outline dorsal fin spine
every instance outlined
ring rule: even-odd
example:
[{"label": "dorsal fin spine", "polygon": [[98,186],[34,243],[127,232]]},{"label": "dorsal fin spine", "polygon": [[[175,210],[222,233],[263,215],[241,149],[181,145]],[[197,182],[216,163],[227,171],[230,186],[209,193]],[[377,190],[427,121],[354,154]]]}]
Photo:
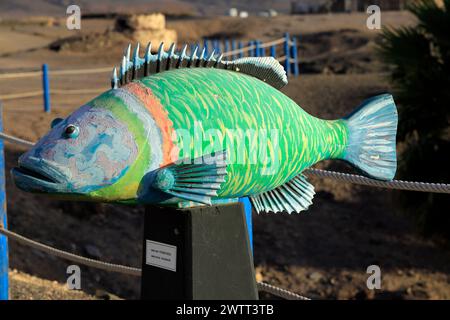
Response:
[{"label": "dorsal fin spine", "polygon": [[164,44],[162,41],[161,43],[158,50],[157,59],[156,71],[157,73],[160,72],[161,62],[162,57],[164,50],[163,51],[164,45]]},{"label": "dorsal fin spine", "polygon": [[186,56],[187,44],[185,44],[182,50],[180,56],[179,54],[179,58],[177,62],[176,68],[180,68],[180,67],[182,63],[182,62]]},{"label": "dorsal fin spine", "polygon": [[169,70],[171,67],[171,61],[174,55],[175,49],[175,43],[172,43],[169,49],[167,60],[167,62],[165,70]]},{"label": "dorsal fin spine", "polygon": [[168,51],[164,51],[164,43],[161,43],[156,56],[151,54],[151,43],[148,43],[144,57],[140,58],[139,54],[140,44],[138,43],[134,51],[132,60],[130,60],[131,44],[128,45],[124,53],[120,67],[118,77],[111,76],[111,86],[121,86],[133,80],[148,76],[152,74],[166,71],[175,68],[186,68],[211,67],[243,73],[257,78],[279,89],[288,83],[285,71],[278,61],[271,57],[245,57],[230,61],[223,61],[224,54],[216,55],[217,51],[213,50],[206,58],[206,48],[203,48],[198,56],[199,47],[198,44],[191,47],[191,53],[187,56],[187,44],[182,48],[181,52],[176,52],[176,47],[173,42]]},{"label": "dorsal fin spine", "polygon": [[187,67],[190,68],[192,65],[194,61],[195,63],[196,58],[196,54],[198,49],[198,45],[196,45],[192,51],[191,55],[189,59]]},{"label": "dorsal fin spine", "polygon": [[139,64],[139,52],[140,46],[139,42],[138,42],[135,48],[134,54],[133,57],[133,66],[132,75],[132,79],[136,79],[137,77],[138,68]]},{"label": "dorsal fin spine", "polygon": [[147,45],[146,51],[144,59],[145,63],[144,70],[144,76],[148,76],[150,74],[149,69],[151,57],[152,56],[151,51],[151,43],[150,41]]},{"label": "dorsal fin spine", "polygon": [[117,69],[116,67],[113,68],[111,84],[112,89],[116,89],[118,88],[118,84]]}]

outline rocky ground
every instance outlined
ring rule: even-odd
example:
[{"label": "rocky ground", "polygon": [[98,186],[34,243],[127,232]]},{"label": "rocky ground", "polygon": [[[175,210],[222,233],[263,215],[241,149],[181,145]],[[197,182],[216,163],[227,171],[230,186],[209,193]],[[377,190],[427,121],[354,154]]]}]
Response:
[{"label": "rocky ground", "polygon": [[[395,192],[382,189],[364,187],[311,178],[317,192],[313,205],[307,213],[299,215],[270,214],[254,215],[254,249],[257,278],[313,298],[329,299],[450,299],[450,257],[448,247],[418,235],[413,224],[395,207]],[[379,63],[373,49],[379,33],[365,29],[365,14],[277,17],[268,22],[262,18],[235,20],[229,18],[168,20],[168,28],[177,30],[181,42],[196,41],[204,36],[237,37],[245,42],[253,38],[264,40],[279,38],[286,31],[300,37],[300,78],[291,78],[288,86],[282,90],[311,114],[327,119],[339,118],[349,113],[366,97],[391,90],[385,75],[387,70]],[[101,260],[135,266],[141,266],[142,207],[63,202],[18,191],[7,175],[8,209],[10,229],[53,246]],[[51,70],[89,68],[118,65],[127,38],[112,31],[113,20],[87,20],[81,32],[74,34],[57,25],[44,25],[0,23],[0,73],[35,70],[44,62],[49,63]],[[81,299],[115,297],[130,299],[139,298],[139,282],[137,278],[82,267],[82,293],[64,290],[69,262],[10,241],[11,267],[20,271],[12,273],[11,297],[19,299]],[[51,118],[65,116],[78,106],[92,98],[94,93],[52,96],[53,109],[51,115],[43,114],[41,97],[3,101],[5,132],[34,141],[47,132]],[[96,75],[66,76],[51,76],[51,89],[79,89],[86,88],[104,90],[109,87],[109,72]],[[39,77],[30,79],[0,80],[0,95],[41,89]],[[373,264],[379,265],[382,272],[382,290],[371,291],[366,288],[367,267]],[[404,13],[386,13],[382,20],[387,24],[402,25],[413,23],[412,17]],[[14,166],[24,148],[6,143],[7,170]],[[343,170],[352,170],[343,163],[327,162],[317,166]]]}]

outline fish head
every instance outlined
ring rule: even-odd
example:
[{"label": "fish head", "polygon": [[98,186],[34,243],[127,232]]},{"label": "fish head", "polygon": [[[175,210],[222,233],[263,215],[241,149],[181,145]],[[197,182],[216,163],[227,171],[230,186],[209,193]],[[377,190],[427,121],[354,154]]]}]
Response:
[{"label": "fish head", "polygon": [[93,106],[88,103],[77,110],[65,119],[54,119],[51,130],[30,149],[19,158],[17,167],[12,170],[12,174],[15,184],[24,191],[59,195],[63,198],[76,197],[81,200],[91,200],[102,197],[108,200],[114,200],[114,194],[106,195],[100,191],[117,182],[128,172],[135,162],[138,155],[138,148],[134,136],[124,121],[123,122],[111,108]]}]

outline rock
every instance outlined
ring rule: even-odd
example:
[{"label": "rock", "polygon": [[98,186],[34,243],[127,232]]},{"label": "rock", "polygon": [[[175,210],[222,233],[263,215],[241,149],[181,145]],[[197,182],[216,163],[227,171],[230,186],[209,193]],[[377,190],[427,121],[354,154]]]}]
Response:
[{"label": "rock", "polygon": [[317,272],[313,272],[308,275],[308,278],[315,282],[316,282],[320,281],[323,277],[323,275],[321,273]]},{"label": "rock", "polygon": [[176,30],[166,29],[165,16],[161,14],[150,14],[144,15],[127,15],[121,16],[116,19],[115,28],[116,31],[125,33],[136,41],[145,45],[151,41],[154,45],[152,50],[157,50],[159,43],[163,42],[169,44],[177,42],[177,35]]},{"label": "rock", "polygon": [[99,289],[97,289],[95,293],[95,297],[99,299],[108,300],[122,300],[121,298],[113,294],[103,290]]},{"label": "rock", "polygon": [[263,275],[262,274],[262,273],[257,271],[255,275],[256,281],[258,282],[262,282],[264,279]]},{"label": "rock", "polygon": [[165,15],[158,13],[153,14],[126,15],[118,17],[116,20],[116,25],[115,27],[117,31],[123,31],[127,29],[136,30],[146,29],[147,30],[164,30],[166,26],[165,21]]},{"label": "rock", "polygon": [[91,257],[95,259],[101,259],[102,255],[100,251],[96,246],[88,244],[89,245],[85,245],[84,248],[87,254]]}]

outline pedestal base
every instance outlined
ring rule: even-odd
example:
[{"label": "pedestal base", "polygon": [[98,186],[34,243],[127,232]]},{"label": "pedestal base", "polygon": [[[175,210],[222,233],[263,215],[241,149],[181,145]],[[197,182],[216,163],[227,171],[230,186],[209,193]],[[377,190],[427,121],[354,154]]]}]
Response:
[{"label": "pedestal base", "polygon": [[243,205],[237,203],[215,206],[183,209],[147,207],[145,215],[143,257],[141,298],[146,299],[244,299],[257,300],[258,296],[252,255],[250,247]]}]

